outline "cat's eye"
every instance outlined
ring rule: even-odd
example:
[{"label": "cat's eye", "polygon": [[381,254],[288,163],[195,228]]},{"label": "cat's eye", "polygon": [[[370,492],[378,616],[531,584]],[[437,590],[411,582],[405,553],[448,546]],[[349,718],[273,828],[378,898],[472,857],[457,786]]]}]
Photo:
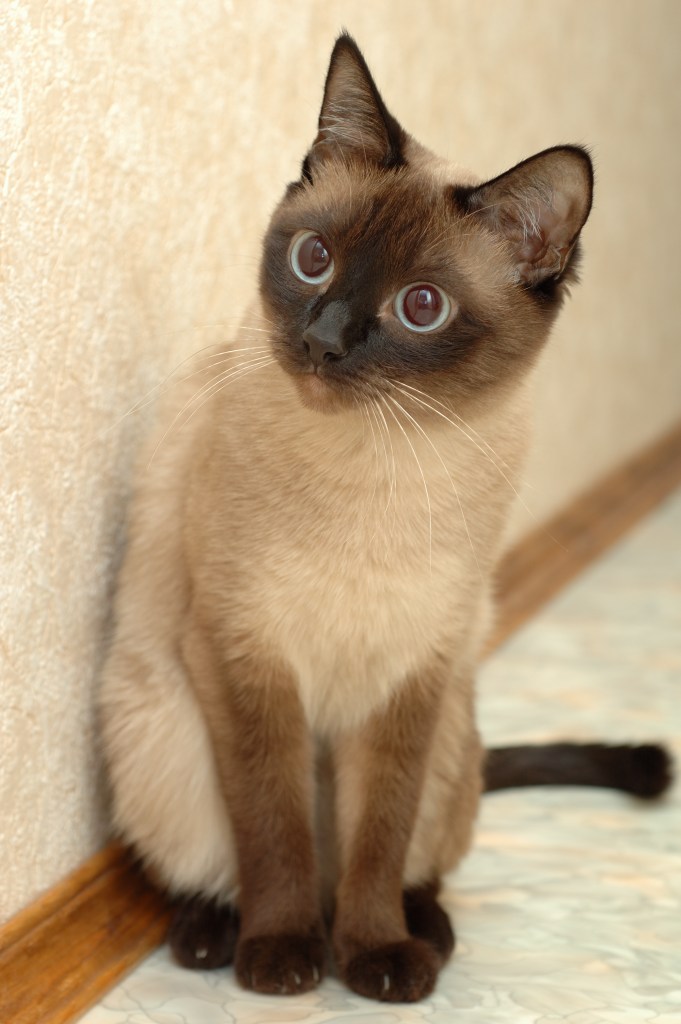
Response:
[{"label": "cat's eye", "polygon": [[315,284],[325,283],[331,276],[334,268],[333,260],[325,240],[319,235],[312,231],[303,231],[296,236],[290,249],[289,258],[292,269],[296,276],[303,281]]},{"label": "cat's eye", "polygon": [[426,283],[414,283],[402,288],[395,297],[394,306],[395,314],[402,324],[412,331],[424,333],[435,330],[446,322],[452,309],[452,304],[447,295],[434,285]]}]

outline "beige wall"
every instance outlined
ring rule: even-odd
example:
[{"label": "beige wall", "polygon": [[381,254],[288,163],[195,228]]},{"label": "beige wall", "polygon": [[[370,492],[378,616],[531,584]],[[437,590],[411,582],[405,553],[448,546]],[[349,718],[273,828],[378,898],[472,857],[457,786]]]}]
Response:
[{"label": "beige wall", "polygon": [[[203,0],[3,0],[0,10],[0,451],[1,593],[0,822],[2,861],[0,919],[7,916],[90,854],[103,839],[91,699],[132,453],[145,426],[145,415],[124,413],[189,352],[233,332],[251,286],[261,229],[284,183],[294,177],[314,129],[326,61],[335,32],[345,24],[362,44],[390,107],[422,141],[484,174],[493,175],[532,152],[563,140],[591,144],[598,172],[597,204],[585,238],[584,284],[577,290],[539,374],[537,446],[529,470],[529,501],[540,519],[629,453],[666,430],[681,414],[681,364],[678,243],[681,122],[678,65],[681,7],[675,0],[491,0],[349,1]],[[532,524],[519,516],[516,531]]]}]

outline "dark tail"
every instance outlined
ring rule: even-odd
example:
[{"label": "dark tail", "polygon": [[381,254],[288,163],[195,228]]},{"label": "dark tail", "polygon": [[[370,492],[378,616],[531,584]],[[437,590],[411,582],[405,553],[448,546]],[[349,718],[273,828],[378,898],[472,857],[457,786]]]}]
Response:
[{"label": "dark tail", "polygon": [[569,785],[613,788],[644,798],[656,798],[668,788],[673,778],[672,757],[665,748],[656,744],[628,745],[586,744],[562,742],[538,745],[524,745],[487,750],[484,772],[484,792],[510,788],[544,785]]}]

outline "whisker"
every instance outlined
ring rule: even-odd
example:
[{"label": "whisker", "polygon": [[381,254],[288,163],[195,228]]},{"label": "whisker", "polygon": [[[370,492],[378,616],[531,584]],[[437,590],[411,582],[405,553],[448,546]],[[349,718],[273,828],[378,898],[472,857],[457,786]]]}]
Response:
[{"label": "whisker", "polygon": [[214,367],[224,365],[234,355],[249,353],[256,359],[263,358],[267,355],[271,355],[271,350],[270,346],[259,346],[255,348],[232,349],[222,352],[214,352],[216,358],[211,362],[201,366],[191,373],[187,374],[174,382],[171,387],[175,387],[180,384],[185,383],[197,376],[206,372]]},{"label": "whisker", "polygon": [[383,402],[395,421],[405,438],[411,450],[416,462],[423,482],[428,510],[429,530],[429,567],[432,574],[432,512],[429,493],[425,476],[419,459],[406,431],[400,422],[392,408],[387,402],[385,398],[381,396]]},{"label": "whisker", "polygon": [[181,426],[186,426],[203,405],[213,397],[223,390],[230,383],[247,375],[253,371],[274,363],[277,361],[272,358],[265,358],[264,363],[261,356],[260,360],[255,360],[234,369],[223,375],[221,380],[214,382],[211,389],[212,393],[204,393],[203,401],[196,407],[192,411],[190,415]]},{"label": "whisker", "polygon": [[431,447],[441,464],[446,474],[454,493],[461,514],[462,520],[481,581],[484,582],[484,578],[475,549],[470,532],[461,500],[458,491],[449,471],[437,448],[422,426],[393,396],[387,396],[409,419]]},{"label": "whisker", "polygon": [[[439,415],[463,434],[488,460],[496,469],[511,489],[522,506],[538,526],[545,529],[543,524],[529,507],[508,476],[490,454],[459,424],[433,406],[414,395],[402,391],[402,394]],[[554,537],[546,531],[549,537],[565,550],[564,545]],[[392,380],[393,385],[398,386]]]},{"label": "whisker", "polygon": [[223,356],[225,361],[229,356],[247,352],[256,353],[260,351],[264,352],[271,352],[271,346],[267,345],[220,350],[213,344],[196,351],[186,357],[158,383],[138,399],[124,414],[103,430],[97,433],[93,439],[83,444],[81,451],[92,447],[95,441],[102,441],[130,416],[143,410],[155,401],[165,396],[169,391],[215,365],[219,365],[221,360],[199,368],[191,373],[172,381],[172,377],[187,363],[205,358]]},{"label": "whisker", "polygon": [[236,367],[232,367],[206,384],[186,402],[176,415],[156,446],[146,469],[150,467],[156,455],[167,438],[173,430],[178,421],[198,399],[204,398],[192,411],[190,415],[180,426],[185,426],[206,402],[233,378],[238,378],[253,369],[258,369],[276,361],[272,358],[265,356],[261,356],[245,362]]},{"label": "whisker", "polygon": [[[228,327],[232,329],[248,329],[248,325],[243,323],[244,315],[240,314],[226,317],[220,320],[202,322],[157,334],[149,335],[150,339],[160,342],[201,331],[206,331],[223,327]],[[257,313],[249,315],[256,323],[276,328],[276,324],[263,314]]]},{"label": "whisker", "polygon": [[272,332],[266,328],[262,328],[256,327],[249,325],[241,325],[230,329],[236,330],[240,330],[256,332],[269,334]]},{"label": "whisker", "polygon": [[405,382],[401,381],[392,380],[391,383],[397,384],[429,399],[437,405],[444,409],[464,425],[472,434],[476,436],[489,451],[493,455],[497,458],[500,463],[510,469],[507,463],[497,454],[493,448],[479,433],[448,405],[431,395]]},{"label": "whisker", "polygon": [[367,399],[361,402],[360,408],[362,412],[363,422],[365,418],[371,432],[374,451],[374,485],[368,501],[368,508],[363,521],[366,521],[375,496],[379,480],[379,457],[375,431],[369,412],[369,405]]},{"label": "whisker", "polygon": [[243,361],[236,366],[231,366],[227,369],[221,372],[210,381],[206,382],[195,395],[190,398],[178,415],[181,415],[194,401],[202,396],[207,398],[211,397],[211,393],[216,387],[219,391],[219,385],[224,381],[240,373],[241,371],[261,362],[273,362],[269,355],[260,355]]},{"label": "whisker", "polygon": [[385,444],[384,433],[388,440],[390,447],[392,470],[390,481],[390,488],[384,512],[386,515],[392,498],[393,498],[393,532],[394,532],[397,509],[397,483],[396,478],[397,474],[394,450],[392,443],[392,439],[387,421],[383,412],[379,405],[374,402],[372,406],[377,418],[377,423],[380,429],[381,421],[384,429],[380,430],[381,439],[383,444],[387,465],[388,455],[387,448]]}]

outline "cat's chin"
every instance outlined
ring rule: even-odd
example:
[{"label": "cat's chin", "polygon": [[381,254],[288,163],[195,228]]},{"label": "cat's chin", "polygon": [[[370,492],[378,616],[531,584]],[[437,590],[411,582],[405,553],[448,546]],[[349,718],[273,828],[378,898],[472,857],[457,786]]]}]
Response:
[{"label": "cat's chin", "polygon": [[352,403],[352,398],[316,374],[312,373],[296,374],[294,380],[298,394],[303,405],[310,410],[326,414],[332,414],[347,409]]}]

